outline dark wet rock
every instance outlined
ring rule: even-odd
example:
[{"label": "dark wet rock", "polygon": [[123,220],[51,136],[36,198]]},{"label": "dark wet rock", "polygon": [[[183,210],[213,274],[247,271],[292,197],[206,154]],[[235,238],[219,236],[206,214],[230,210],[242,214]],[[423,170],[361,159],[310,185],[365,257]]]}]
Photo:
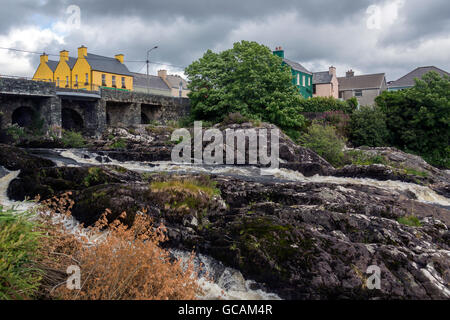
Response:
[{"label": "dark wet rock", "polygon": [[441,182],[431,185],[430,184],[430,188],[434,190],[437,193],[445,197],[450,199],[450,180],[446,182]]},{"label": "dark wet rock", "polygon": [[142,151],[134,151],[130,150],[118,151],[110,151],[107,153],[110,158],[121,162],[130,161],[150,162],[157,161],[171,161],[171,148],[164,146],[159,147],[149,147]]},{"label": "dark wet rock", "polygon": [[11,182],[8,188],[8,197],[14,200],[21,201],[27,198],[32,199],[39,195],[43,201],[44,200],[64,192],[84,189],[92,186],[113,183],[120,183],[139,180],[141,175],[119,167],[51,167],[53,168],[29,169],[23,169],[20,173],[18,177]]},{"label": "dark wet rock", "polygon": [[4,167],[0,166],[0,178],[1,178],[7,175],[8,173],[8,172]]},{"label": "dark wet rock", "polygon": [[404,152],[395,148],[389,147],[373,148],[363,147],[355,150],[360,151],[369,156],[382,156],[391,169],[396,174],[391,178],[394,180],[399,180],[406,181],[412,178],[416,180],[411,182],[415,183],[421,183],[430,184],[444,182],[449,183],[450,179],[450,172],[435,167],[427,163],[424,159],[419,156]]},{"label": "dark wet rock", "polygon": [[48,137],[40,137],[37,139],[30,139],[22,140],[18,145],[19,147],[26,148],[43,148],[47,149],[58,148],[65,148],[65,146],[61,139],[55,139]]},{"label": "dark wet rock", "polygon": [[[93,223],[109,207],[116,218],[123,211],[129,212],[130,224],[136,212],[145,208],[156,224],[163,223],[167,228],[169,240],[164,246],[185,250],[195,250],[213,257],[226,265],[240,270],[246,278],[260,282],[268,289],[286,299],[444,299],[450,298],[446,272],[450,267],[449,210],[416,201],[413,193],[401,191],[395,192],[368,186],[349,184],[258,182],[218,176],[214,178],[222,195],[202,203],[196,210],[182,210],[171,205],[172,194],[159,194],[146,183],[99,185],[75,193],[74,216],[88,224]],[[368,290],[366,286],[366,270],[372,264],[381,268],[381,290]],[[420,219],[421,227],[411,227],[399,224],[397,219],[413,213]],[[173,179],[177,176],[161,177],[155,176],[148,179]]]},{"label": "dark wet rock", "polygon": [[22,149],[8,145],[0,144],[0,165],[9,170],[14,171],[26,169],[33,170],[46,167],[52,167],[56,164],[52,161],[28,154],[27,152]]},{"label": "dark wet rock", "polygon": [[418,175],[404,173],[400,170],[393,168],[389,166],[378,164],[372,164],[374,165],[363,166],[353,165],[349,165],[337,170],[331,173],[334,176],[340,177],[357,178],[367,178],[379,180],[384,181],[390,180],[395,181],[400,181],[425,185],[435,182],[429,177],[417,176]]}]

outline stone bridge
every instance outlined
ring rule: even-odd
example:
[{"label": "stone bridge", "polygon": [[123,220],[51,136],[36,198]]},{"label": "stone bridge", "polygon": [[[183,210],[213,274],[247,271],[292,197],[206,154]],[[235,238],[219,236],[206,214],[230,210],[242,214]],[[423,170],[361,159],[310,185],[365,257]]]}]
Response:
[{"label": "stone bridge", "polygon": [[82,131],[87,134],[94,135],[100,134],[109,126],[134,126],[142,124],[147,124],[154,121],[164,124],[171,120],[177,120],[189,114],[190,110],[189,99],[154,95],[142,93],[108,89],[103,89],[96,91],[77,90],[57,88],[54,83],[40,82],[29,80],[5,78],[0,78],[0,129],[15,123],[23,127],[31,127],[42,121],[45,129],[54,128],[62,128],[68,130]]}]

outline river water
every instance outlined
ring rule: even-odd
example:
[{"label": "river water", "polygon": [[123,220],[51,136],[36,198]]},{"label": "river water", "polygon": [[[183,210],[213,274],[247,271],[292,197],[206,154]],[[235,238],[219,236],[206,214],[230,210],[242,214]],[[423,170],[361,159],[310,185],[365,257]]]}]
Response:
[{"label": "river water", "polygon": [[[98,154],[80,149],[72,149],[68,150],[62,149],[34,149],[29,152],[54,161],[59,166],[110,165],[117,165],[133,171],[140,172],[205,173],[245,178],[246,179],[327,183],[342,185],[351,184],[372,186],[394,192],[401,191],[409,191],[415,194],[418,201],[443,207],[450,208],[450,200],[439,195],[428,187],[397,181],[381,181],[370,179],[342,178],[329,176],[304,177],[301,173],[285,169],[264,169],[266,174],[262,177],[260,168],[249,166],[240,167],[234,166],[203,166],[174,164],[169,162],[119,162],[108,157],[106,153]],[[274,299],[281,299],[275,294],[266,292],[261,285],[250,280],[246,280],[238,270],[226,267],[221,263],[208,256],[197,254],[194,261],[200,276],[199,282],[204,291],[203,299],[259,300]],[[34,205],[29,202],[14,202],[7,198],[7,189],[10,182],[17,177],[20,171],[10,172],[0,166],[0,204],[9,207],[13,206],[18,210],[25,210]],[[76,221],[66,219],[65,224],[67,229],[83,233]],[[175,257],[185,260],[189,258],[189,252],[175,251],[171,252]],[[213,275],[214,282],[205,277],[206,274]]]}]

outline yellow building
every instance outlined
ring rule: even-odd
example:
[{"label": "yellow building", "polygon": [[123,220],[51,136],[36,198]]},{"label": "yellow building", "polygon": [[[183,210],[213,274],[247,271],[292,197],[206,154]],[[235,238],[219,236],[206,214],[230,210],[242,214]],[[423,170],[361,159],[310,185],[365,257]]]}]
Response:
[{"label": "yellow building", "polygon": [[77,58],[70,57],[69,52],[64,50],[60,52],[60,62],[48,61],[48,55],[41,55],[41,62],[32,80],[47,81],[54,81],[58,87],[65,88],[94,90],[98,90],[99,87],[119,89],[120,90],[133,90],[133,76],[124,63],[124,54],[119,54],[112,58],[88,53],[86,47],[82,46],[78,49],[78,54]]}]

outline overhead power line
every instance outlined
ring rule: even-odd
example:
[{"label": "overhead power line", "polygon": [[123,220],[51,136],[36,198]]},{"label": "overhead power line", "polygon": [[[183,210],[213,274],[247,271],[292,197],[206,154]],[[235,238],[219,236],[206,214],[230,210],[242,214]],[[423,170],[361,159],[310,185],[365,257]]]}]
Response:
[{"label": "overhead power line", "polygon": [[[42,52],[38,52],[20,49],[14,48],[0,47],[0,50],[5,50],[19,52],[31,54],[37,54],[39,55],[46,54],[49,56],[55,57],[59,57],[61,55],[59,54],[50,53]],[[151,64],[168,66],[178,68],[183,70],[187,67],[166,63],[150,61],[149,63]],[[124,62],[131,63],[146,63],[146,60],[124,60]],[[88,59],[91,60],[104,60],[100,58],[92,58],[92,57]],[[85,58],[76,58],[79,59],[87,59]]]}]

